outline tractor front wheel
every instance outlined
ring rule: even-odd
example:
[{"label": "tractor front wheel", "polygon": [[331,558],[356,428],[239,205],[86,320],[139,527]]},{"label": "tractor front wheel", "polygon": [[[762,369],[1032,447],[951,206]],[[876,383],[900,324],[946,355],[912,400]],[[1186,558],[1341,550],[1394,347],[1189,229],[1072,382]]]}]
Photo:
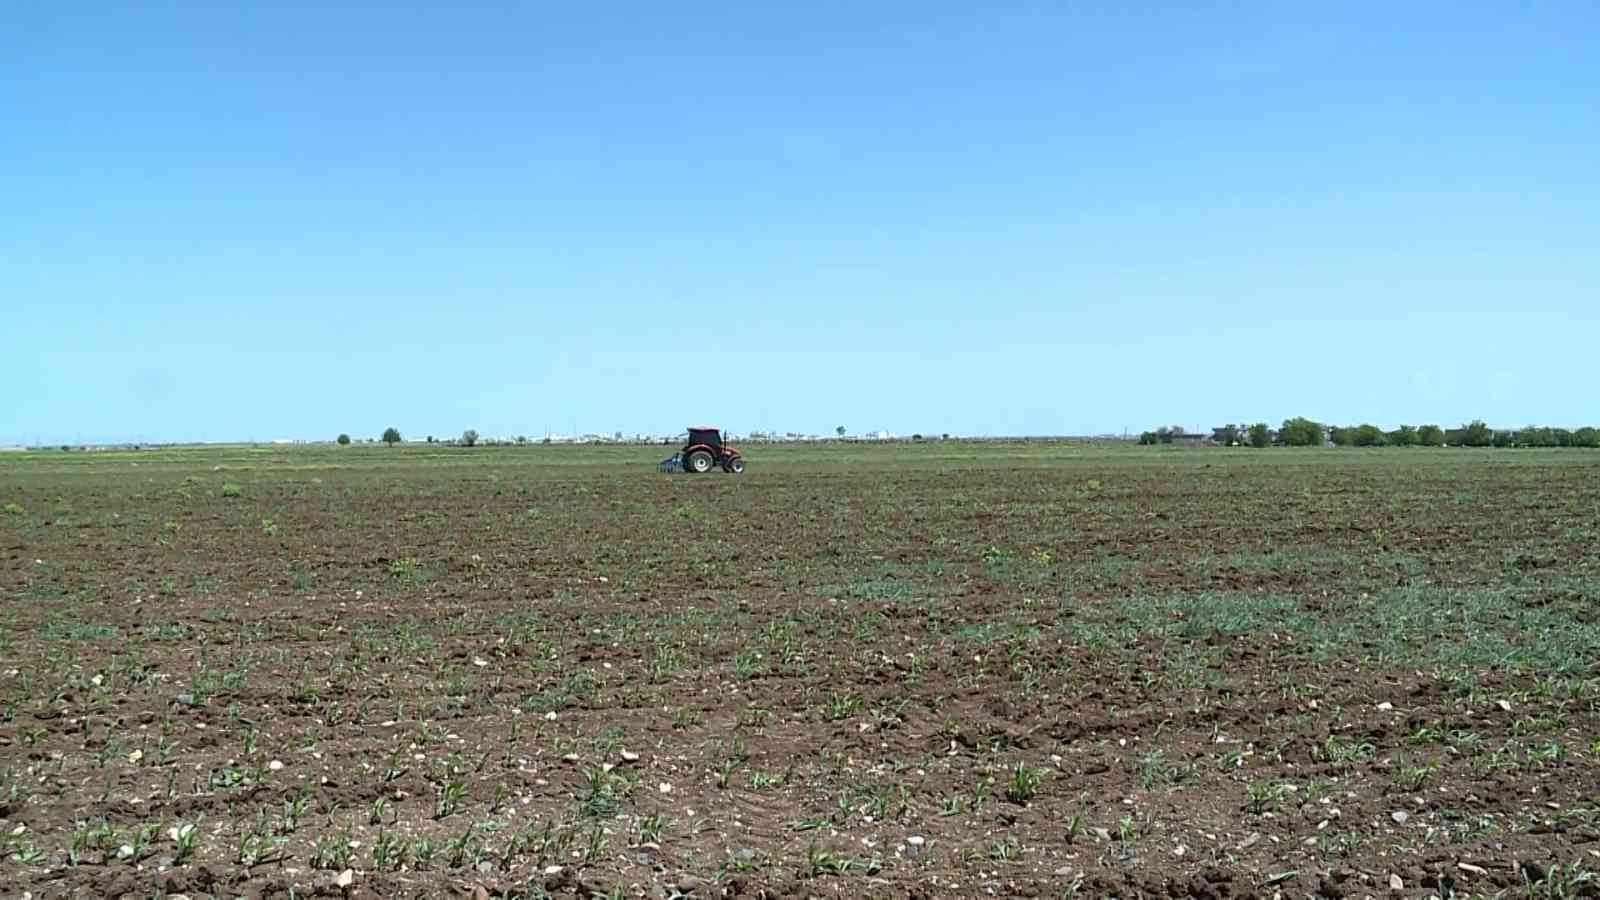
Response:
[{"label": "tractor front wheel", "polygon": [[735,456],[726,464],[726,471],[733,474],[740,474],[744,472],[745,468],[744,460],[740,456]]},{"label": "tractor front wheel", "polygon": [[713,460],[710,454],[702,450],[698,450],[691,453],[686,460],[686,470],[696,474],[704,474],[710,471],[713,465]]}]

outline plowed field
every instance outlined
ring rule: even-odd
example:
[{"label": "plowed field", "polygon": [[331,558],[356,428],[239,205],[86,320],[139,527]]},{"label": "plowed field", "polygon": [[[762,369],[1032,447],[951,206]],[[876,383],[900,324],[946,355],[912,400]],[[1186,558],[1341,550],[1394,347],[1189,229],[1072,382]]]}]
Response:
[{"label": "plowed field", "polygon": [[5,455],[0,471],[0,894],[39,897],[843,896],[910,897],[1600,896],[1600,619],[1600,454],[1584,451],[1099,449],[1074,445],[751,447],[746,475],[659,475],[661,448],[286,448]]}]

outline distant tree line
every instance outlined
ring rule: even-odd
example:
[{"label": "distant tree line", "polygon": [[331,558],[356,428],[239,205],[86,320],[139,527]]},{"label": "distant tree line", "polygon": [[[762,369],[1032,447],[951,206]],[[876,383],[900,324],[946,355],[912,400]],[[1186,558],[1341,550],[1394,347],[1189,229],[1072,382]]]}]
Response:
[{"label": "distant tree line", "polygon": [[1168,427],[1164,426],[1154,431],[1147,431],[1141,434],[1138,442],[1142,445],[1170,444],[1187,433],[1181,426]]},{"label": "distant tree line", "polygon": [[[1215,430],[1211,439],[1226,446],[1250,446],[1259,448],[1277,445],[1296,447],[1332,445],[1342,447],[1434,447],[1453,446],[1476,447],[1559,447],[1600,448],[1600,429],[1588,427],[1574,429],[1534,426],[1513,430],[1493,429],[1480,419],[1447,430],[1438,425],[1403,425],[1389,432],[1373,424],[1330,426],[1301,416],[1284,421],[1275,433],[1265,422],[1247,426],[1230,424]],[[1152,445],[1181,443],[1205,439],[1176,425],[1145,432],[1139,438],[1139,444]]]},{"label": "distant tree line", "polygon": [[[431,435],[426,437],[426,443],[431,444],[437,443],[472,448],[482,443],[505,445],[512,443],[512,439],[504,439],[485,442],[476,429],[469,428],[464,430],[460,438],[454,440],[446,439],[437,439]],[[391,446],[404,442],[403,436],[399,429],[391,426],[385,429],[377,440]],[[336,439],[336,443],[342,446],[352,444],[352,437],[347,433],[340,433]],[[526,445],[532,442],[527,435],[520,435],[514,438],[514,443],[518,445]],[[552,443],[548,437],[542,441],[546,444]]]}]

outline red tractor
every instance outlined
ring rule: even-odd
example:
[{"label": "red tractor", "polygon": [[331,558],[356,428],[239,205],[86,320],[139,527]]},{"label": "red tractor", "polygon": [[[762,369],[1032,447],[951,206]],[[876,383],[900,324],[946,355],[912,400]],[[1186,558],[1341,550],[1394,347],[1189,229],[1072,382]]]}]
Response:
[{"label": "red tractor", "polygon": [[682,471],[695,474],[705,474],[718,465],[726,472],[736,474],[744,472],[745,463],[741,453],[735,448],[724,442],[720,431],[716,428],[692,427],[688,429],[688,441],[676,456]]}]

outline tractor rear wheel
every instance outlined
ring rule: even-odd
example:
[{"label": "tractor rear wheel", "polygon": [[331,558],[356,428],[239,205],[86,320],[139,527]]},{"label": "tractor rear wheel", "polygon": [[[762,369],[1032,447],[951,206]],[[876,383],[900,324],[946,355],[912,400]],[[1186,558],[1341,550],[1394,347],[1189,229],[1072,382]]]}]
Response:
[{"label": "tractor rear wheel", "polygon": [[745,463],[741,456],[735,456],[726,464],[726,471],[733,474],[741,474],[745,469]]},{"label": "tractor rear wheel", "polygon": [[697,450],[689,454],[686,460],[686,470],[696,474],[703,474],[709,472],[713,465],[713,460],[710,454],[703,450]]}]

